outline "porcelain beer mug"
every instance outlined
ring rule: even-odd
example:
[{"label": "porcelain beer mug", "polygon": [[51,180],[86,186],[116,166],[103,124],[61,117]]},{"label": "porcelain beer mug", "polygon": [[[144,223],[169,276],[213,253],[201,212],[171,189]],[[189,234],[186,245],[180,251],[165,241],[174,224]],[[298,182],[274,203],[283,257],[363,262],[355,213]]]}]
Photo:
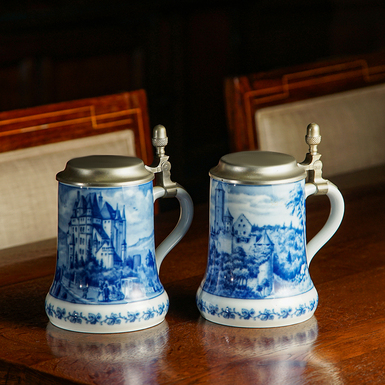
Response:
[{"label": "porcelain beer mug", "polygon": [[[240,327],[276,327],[294,324],[307,320],[313,315],[318,303],[318,295],[309,274],[308,266],[315,253],[331,238],[341,223],[344,212],[344,202],[341,194],[335,185],[322,178],[322,165],[317,148],[321,138],[318,125],[310,124],[306,135],[309,151],[304,162],[298,164],[292,156],[275,152],[251,151],[234,153],[223,156],[216,167],[210,170],[210,232],[208,261],[205,276],[197,292],[197,304],[202,316],[208,320],[221,324]],[[330,216],[321,230],[306,246],[305,199],[312,194],[327,194],[331,204]]]},{"label": "porcelain beer mug", "polygon": [[[168,297],[159,279],[158,272],[164,257],[179,241],[187,231],[192,221],[193,205],[189,194],[179,185],[170,180],[170,164],[164,150],[167,140],[166,131],[162,125],[154,128],[153,143],[157,150],[153,166],[145,166],[140,158],[121,156],[89,156],[70,160],[63,171],[56,174],[59,183],[58,204],[58,238],[57,261],[55,277],[46,299],[46,312],[52,324],[64,329],[81,332],[98,333],[127,332],[151,327],[163,321],[169,306]],[[179,221],[174,230],[155,250],[154,233],[154,201],[161,197],[175,197],[179,200],[181,213]],[[153,188],[155,174],[157,183]]]}]

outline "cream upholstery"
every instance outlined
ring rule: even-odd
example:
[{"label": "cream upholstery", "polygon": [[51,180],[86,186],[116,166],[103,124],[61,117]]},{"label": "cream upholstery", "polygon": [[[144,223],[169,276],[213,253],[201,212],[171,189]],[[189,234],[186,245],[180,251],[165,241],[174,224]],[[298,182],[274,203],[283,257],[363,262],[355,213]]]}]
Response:
[{"label": "cream upholstery", "polygon": [[291,154],[299,161],[303,160],[308,149],[304,139],[306,132],[306,126],[313,121],[320,126],[322,138],[319,148],[324,166],[323,173],[326,178],[336,174],[343,173],[385,163],[384,139],[385,135],[385,84],[378,85],[340,93],[272,107],[261,108],[255,115],[258,138],[261,150],[275,151]]},{"label": "cream upholstery", "polygon": [[133,131],[127,130],[105,134],[13,151],[0,153],[0,249],[55,237],[57,236],[57,182],[55,178],[57,172],[63,170],[68,160],[75,157],[99,154],[129,155],[135,157],[135,140]]}]

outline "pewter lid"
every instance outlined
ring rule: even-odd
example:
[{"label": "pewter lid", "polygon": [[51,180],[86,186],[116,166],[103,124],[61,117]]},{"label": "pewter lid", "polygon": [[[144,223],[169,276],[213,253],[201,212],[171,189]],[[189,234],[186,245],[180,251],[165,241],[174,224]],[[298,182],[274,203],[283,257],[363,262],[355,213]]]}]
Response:
[{"label": "pewter lid", "polygon": [[56,175],[56,179],[60,182],[72,185],[96,187],[107,187],[142,184],[150,181],[154,179],[154,174],[146,169],[142,160],[135,157],[107,155],[94,155],[71,159],[67,163],[65,169]]},{"label": "pewter lid", "polygon": [[220,160],[217,166],[211,169],[209,174],[213,178],[231,183],[240,184],[265,185],[294,182],[306,178],[306,173],[305,169],[298,166],[295,158],[289,155],[281,153],[264,151],[245,151],[225,155]]}]

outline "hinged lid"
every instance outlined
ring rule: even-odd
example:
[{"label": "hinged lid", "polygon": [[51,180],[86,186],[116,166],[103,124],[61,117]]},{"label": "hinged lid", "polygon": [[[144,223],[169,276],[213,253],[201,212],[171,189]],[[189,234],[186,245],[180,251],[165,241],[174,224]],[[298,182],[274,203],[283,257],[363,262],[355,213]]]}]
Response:
[{"label": "hinged lid", "polygon": [[289,155],[280,153],[264,151],[245,151],[225,155],[220,160],[217,166],[211,169],[209,174],[213,178],[231,183],[240,184],[268,185],[272,184],[287,183],[305,179],[307,174],[305,169],[298,166],[295,158]]},{"label": "hinged lid", "polygon": [[139,185],[150,181],[154,179],[154,174],[146,169],[142,160],[135,157],[107,155],[95,155],[90,156],[75,158],[68,161],[65,169],[57,174],[56,179],[60,182],[72,185],[96,187],[108,187],[130,185]]}]

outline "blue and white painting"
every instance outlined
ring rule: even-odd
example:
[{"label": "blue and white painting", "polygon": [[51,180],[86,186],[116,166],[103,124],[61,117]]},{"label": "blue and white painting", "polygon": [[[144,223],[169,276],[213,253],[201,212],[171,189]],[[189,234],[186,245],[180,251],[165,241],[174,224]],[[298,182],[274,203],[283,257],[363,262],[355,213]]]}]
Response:
[{"label": "blue and white painting", "polygon": [[308,270],[306,254],[305,211],[304,181],[279,185],[236,185],[211,179],[210,198],[210,239],[208,261],[203,290],[211,294],[225,297],[249,299],[280,298],[305,293],[313,287]]},{"label": "blue and white painting", "polygon": [[71,186],[59,183],[58,250],[55,278],[49,293],[59,299],[75,303],[97,304],[126,303],[156,297],[164,291],[159,280],[155,260],[152,181],[143,185],[111,188],[84,188]]}]

